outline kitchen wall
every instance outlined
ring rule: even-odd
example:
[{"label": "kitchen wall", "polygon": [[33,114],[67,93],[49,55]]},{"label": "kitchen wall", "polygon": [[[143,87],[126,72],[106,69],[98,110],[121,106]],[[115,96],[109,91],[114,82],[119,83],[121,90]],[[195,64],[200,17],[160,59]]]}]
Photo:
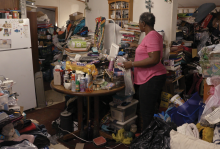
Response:
[{"label": "kitchen wall", "polygon": [[109,18],[108,16],[109,12],[108,7],[109,9],[108,5],[108,1],[106,0],[90,0],[88,3],[88,5],[91,9],[91,11],[86,10],[86,24],[91,32],[94,32],[95,30],[96,25],[95,18],[102,16],[102,17]]},{"label": "kitchen wall", "polygon": [[[168,47],[171,42],[173,40],[175,40],[176,26],[177,16],[178,0],[173,0],[172,4],[167,3],[162,0],[152,0],[153,4],[152,13],[155,15],[156,19],[155,30],[159,31],[164,29],[165,33],[165,39]],[[108,12],[109,14],[108,5],[108,1],[106,0],[92,0],[94,1],[89,1],[88,5],[93,10],[89,11],[86,11],[86,23],[90,30],[94,31],[95,29],[95,18],[101,16],[108,18]],[[133,21],[135,22],[139,22],[139,17],[143,12],[147,12],[149,10],[146,7],[145,0],[132,0],[134,1],[133,8]],[[166,53],[166,54],[169,53],[169,48],[167,48]],[[142,35],[143,39],[144,35]]]},{"label": "kitchen wall", "polygon": [[[178,4],[178,0],[175,0],[170,4],[161,0],[152,0],[153,4],[153,8],[151,10],[152,12],[155,16],[156,17],[155,30],[159,31],[163,30],[165,33],[165,42],[167,46],[166,53],[165,52],[166,56],[169,52],[169,45],[173,39],[174,41],[176,37],[175,35],[176,31],[177,11]],[[138,22],[139,21],[139,17],[143,12],[147,12],[148,10],[147,8],[146,10],[145,0],[134,0],[133,16],[133,20],[134,22]],[[142,35],[142,39],[143,37],[145,35]]]},{"label": "kitchen wall", "polygon": [[85,4],[82,2],[80,2],[76,0],[36,0],[36,5],[49,6],[53,6],[58,7],[58,26],[61,27],[66,25],[66,21],[69,20],[69,15],[73,13],[78,11],[79,12],[85,13],[84,12]]}]

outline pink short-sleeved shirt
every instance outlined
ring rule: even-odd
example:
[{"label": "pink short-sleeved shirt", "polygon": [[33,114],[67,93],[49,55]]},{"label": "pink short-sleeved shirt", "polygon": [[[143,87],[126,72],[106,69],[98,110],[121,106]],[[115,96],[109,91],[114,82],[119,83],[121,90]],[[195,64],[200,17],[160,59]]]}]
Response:
[{"label": "pink short-sleeved shirt", "polygon": [[[159,33],[155,31],[150,31],[145,37],[142,42],[138,47],[136,50],[135,57],[135,61],[140,61],[145,59],[149,57],[148,53],[156,51],[160,51],[161,52],[160,56],[162,60],[163,54],[163,41],[162,37]],[[150,67],[146,68],[136,67],[134,69],[134,83],[138,85],[141,85],[145,83],[152,78],[152,77],[162,75],[167,73],[166,69],[160,61],[157,65]]]}]

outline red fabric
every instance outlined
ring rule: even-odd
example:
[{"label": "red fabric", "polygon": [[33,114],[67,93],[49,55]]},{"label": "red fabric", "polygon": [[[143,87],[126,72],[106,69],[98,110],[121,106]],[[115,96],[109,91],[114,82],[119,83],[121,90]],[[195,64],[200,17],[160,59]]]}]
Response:
[{"label": "red fabric", "polygon": [[36,130],[37,129],[34,123],[32,123],[32,124],[25,128],[19,131],[19,133],[23,133],[28,132],[34,130]]}]

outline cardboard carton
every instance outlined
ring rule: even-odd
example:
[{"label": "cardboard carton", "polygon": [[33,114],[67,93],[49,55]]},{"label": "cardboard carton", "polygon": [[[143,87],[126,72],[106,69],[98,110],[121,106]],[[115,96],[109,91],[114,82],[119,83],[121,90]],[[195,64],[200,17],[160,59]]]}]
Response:
[{"label": "cardboard carton", "polygon": [[79,12],[76,12],[74,13],[70,15],[69,14],[70,20],[71,21],[75,21],[80,19],[83,18],[83,13]]}]

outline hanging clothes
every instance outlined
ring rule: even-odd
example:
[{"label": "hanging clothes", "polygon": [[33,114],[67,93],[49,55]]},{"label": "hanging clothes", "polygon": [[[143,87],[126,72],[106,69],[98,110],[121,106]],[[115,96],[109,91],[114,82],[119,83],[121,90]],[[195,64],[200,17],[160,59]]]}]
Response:
[{"label": "hanging clothes", "polygon": [[98,50],[102,50],[103,48],[104,37],[105,25],[106,20],[105,17],[99,17],[95,19],[97,24],[96,25],[95,35],[94,40],[94,46],[97,47]]}]

